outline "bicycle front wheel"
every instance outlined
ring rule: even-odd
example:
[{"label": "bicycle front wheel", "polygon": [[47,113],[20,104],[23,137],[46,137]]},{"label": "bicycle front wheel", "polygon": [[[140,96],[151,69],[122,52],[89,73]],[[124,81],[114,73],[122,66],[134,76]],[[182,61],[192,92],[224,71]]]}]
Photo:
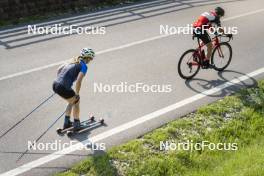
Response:
[{"label": "bicycle front wheel", "polygon": [[218,71],[222,71],[227,68],[231,61],[232,57],[232,49],[229,43],[225,42],[222,42],[224,43],[220,43],[217,47],[215,47],[212,54],[212,58],[211,62],[213,66],[214,69]]},{"label": "bicycle front wheel", "polygon": [[180,59],[178,63],[178,72],[180,76],[184,79],[190,79],[194,77],[199,71],[200,67],[200,64],[198,62],[198,58],[195,49],[190,49],[183,53],[183,54]]}]

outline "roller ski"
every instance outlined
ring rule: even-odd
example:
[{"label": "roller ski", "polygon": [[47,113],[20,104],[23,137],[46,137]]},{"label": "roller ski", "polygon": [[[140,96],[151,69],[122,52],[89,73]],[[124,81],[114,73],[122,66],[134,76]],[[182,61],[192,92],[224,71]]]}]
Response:
[{"label": "roller ski", "polygon": [[104,119],[100,118],[99,121],[95,121],[93,118],[93,120],[90,124],[89,122],[87,123],[82,123],[82,122],[78,124],[74,124],[72,128],[65,129],[66,131],[67,136],[70,137],[71,137],[77,134],[80,134],[87,131],[98,127],[102,125],[104,125]]},{"label": "roller ski", "polygon": [[62,135],[66,133],[67,131],[74,130],[75,127],[75,130],[78,130],[84,127],[90,126],[88,125],[94,122],[95,122],[95,117],[93,116],[92,115],[89,119],[78,123],[79,122],[73,122],[69,121],[68,123],[64,123],[63,128],[59,128],[56,130],[57,134]]}]

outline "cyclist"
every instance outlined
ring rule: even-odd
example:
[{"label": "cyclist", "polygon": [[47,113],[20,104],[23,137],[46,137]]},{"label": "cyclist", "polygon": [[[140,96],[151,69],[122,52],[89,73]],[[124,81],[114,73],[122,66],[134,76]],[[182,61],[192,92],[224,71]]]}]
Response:
[{"label": "cyclist", "polygon": [[[67,108],[66,109],[64,123],[63,127],[64,129],[72,126],[73,125],[75,131],[76,130],[80,129],[80,123],[79,114],[80,110],[79,106],[80,102],[80,97],[79,95],[82,81],[87,71],[87,64],[94,58],[95,54],[93,50],[89,48],[84,48],[80,51],[81,55],[75,58],[74,58],[69,62],[60,66],[58,69],[57,76],[53,83],[53,91],[56,93],[68,102]],[[72,112],[74,120],[73,124],[72,122],[70,120],[71,112]],[[76,80],[75,91],[71,88],[73,84]]]},{"label": "cyclist", "polygon": [[[207,12],[202,13],[199,17],[198,20],[193,23],[194,30],[193,31],[195,36],[202,40],[205,45],[206,45],[207,49],[207,54],[203,62],[204,66],[208,68],[210,65],[210,60],[212,53],[212,47],[213,47],[210,36],[209,35],[206,30],[213,26],[211,25],[216,25],[218,28],[220,33],[224,33],[224,31],[221,27],[221,25],[220,18],[224,16],[225,14],[225,13],[224,9],[220,7],[216,7],[213,11]],[[228,34],[228,37],[232,37],[232,34]]]}]

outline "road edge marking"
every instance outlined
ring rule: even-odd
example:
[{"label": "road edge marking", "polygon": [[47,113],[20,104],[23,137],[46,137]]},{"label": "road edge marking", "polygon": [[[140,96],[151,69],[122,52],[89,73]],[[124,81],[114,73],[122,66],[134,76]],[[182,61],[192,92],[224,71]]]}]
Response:
[{"label": "road edge marking", "polygon": [[177,109],[201,99],[207,96],[218,92],[228,87],[233,86],[243,81],[247,80],[263,73],[264,73],[264,67],[247,74],[215,87],[211,89],[195,95],[163,108],[143,116],[114,128],[92,137],[91,138],[78,143],[62,150],[53,153],[46,156],[30,162],[14,169],[6,172],[0,175],[1,176],[15,176],[21,174],[39,166],[66,155],[67,154],[75,151],[84,145],[90,142],[95,143],[109,137],[117,134],[138,125],[154,119],[162,115]]}]

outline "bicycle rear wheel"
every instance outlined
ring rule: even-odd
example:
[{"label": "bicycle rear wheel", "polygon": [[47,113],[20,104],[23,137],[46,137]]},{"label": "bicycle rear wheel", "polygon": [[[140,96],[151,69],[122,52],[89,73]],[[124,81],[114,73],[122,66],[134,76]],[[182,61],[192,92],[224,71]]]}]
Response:
[{"label": "bicycle rear wheel", "polygon": [[212,63],[214,69],[218,71],[222,71],[226,68],[227,68],[231,61],[232,57],[232,49],[229,43],[225,42],[222,42],[224,43],[220,43],[216,48],[214,48],[212,55],[211,63]]},{"label": "bicycle rear wheel", "polygon": [[190,79],[192,78],[199,72],[200,68],[200,64],[198,62],[199,58],[197,57],[196,50],[194,49],[190,49],[183,53],[183,54],[180,59],[178,63],[178,72],[180,76],[184,79]]}]

